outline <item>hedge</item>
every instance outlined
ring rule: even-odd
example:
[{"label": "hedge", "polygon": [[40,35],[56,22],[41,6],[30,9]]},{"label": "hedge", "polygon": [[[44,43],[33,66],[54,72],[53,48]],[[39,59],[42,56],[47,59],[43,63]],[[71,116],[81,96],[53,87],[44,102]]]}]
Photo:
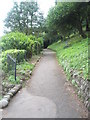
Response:
[{"label": "hedge", "polygon": [[12,32],[10,33],[9,33],[2,37],[1,40],[0,46],[2,47],[2,51],[8,50],[11,49],[15,49],[26,50],[27,57],[32,57],[33,54],[36,54],[40,52],[43,46],[43,39],[41,38],[36,38],[36,37],[31,35],[27,36],[25,34],[18,32]]},{"label": "hedge", "polygon": [[22,61],[24,61],[26,52],[26,50],[21,50],[13,49],[9,49],[11,50],[7,50],[3,52],[2,53],[1,57],[2,55],[2,68],[5,72],[6,70],[7,72],[8,68],[7,55],[8,53],[12,58],[16,59],[17,64],[18,63]]}]

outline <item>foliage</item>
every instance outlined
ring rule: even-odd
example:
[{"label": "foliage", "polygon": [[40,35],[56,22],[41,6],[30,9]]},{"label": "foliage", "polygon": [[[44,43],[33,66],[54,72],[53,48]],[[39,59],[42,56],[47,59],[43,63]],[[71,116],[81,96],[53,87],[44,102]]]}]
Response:
[{"label": "foliage", "polygon": [[18,77],[16,77],[16,82],[15,80],[15,76],[14,75],[10,75],[8,79],[10,83],[15,84],[19,84],[20,82],[20,78]]},{"label": "foliage", "polygon": [[42,48],[43,48],[43,37],[38,37],[37,41],[40,43]]},{"label": "foliage", "polygon": [[50,9],[46,20],[46,26],[47,30],[46,33],[46,37],[50,42],[48,43],[51,43],[57,40],[58,39],[65,40],[66,37],[70,38],[69,37],[72,33],[76,34],[75,33],[79,32],[80,35],[84,38],[86,38],[87,37],[83,29],[83,26],[85,26],[87,31],[87,28],[89,31],[90,23],[90,16],[89,18],[90,14],[89,9],[90,9],[90,5],[89,5],[90,3],[80,2],[67,2],[69,3],[61,2],[63,3],[59,2],[58,3],[58,4]]},{"label": "foliage", "polygon": [[72,83],[74,86],[76,83],[76,82],[73,78]]},{"label": "foliage", "polygon": [[[35,51],[37,51],[37,53],[39,53],[43,46],[43,39],[41,38],[36,38],[36,37],[31,35],[27,36],[25,34],[17,32],[12,32],[10,33],[9,33],[2,37],[1,40],[0,46],[1,46],[3,51],[10,49],[15,49],[26,50],[27,57],[31,57],[32,55],[36,53]],[[35,46],[40,46],[38,47]]]},{"label": "foliage", "polygon": [[[22,62],[16,65],[18,66],[16,66],[17,72],[17,78],[22,79],[25,79],[26,80],[30,78],[29,70],[30,71],[32,71],[34,67],[35,66],[27,61],[23,61],[25,62]],[[20,81],[18,79],[16,80]],[[14,79],[14,81],[15,81],[15,80]]]},{"label": "foliage", "polygon": [[[2,52],[3,51],[10,49],[24,49],[25,48],[28,41],[28,38],[25,34],[17,32],[13,32],[9,33],[5,35],[1,38],[1,43],[0,44],[2,48]],[[24,43],[25,42],[27,43]]]},{"label": "foliage", "polygon": [[21,63],[17,65],[17,70],[22,70],[20,71],[24,70],[22,71],[31,70],[32,71],[34,67],[34,65],[29,63],[29,62],[24,61],[24,62]]},{"label": "foliage", "polygon": [[[7,82],[11,84],[19,84],[20,82],[20,80],[28,80],[30,77],[30,71],[32,71],[34,67],[33,63],[32,65],[31,62],[29,60],[28,61],[24,61],[17,64],[16,68],[16,72],[17,78],[16,76],[16,80],[15,82],[15,77],[12,70],[6,73],[5,76],[4,81],[3,79],[3,84],[7,83]],[[37,58],[38,57],[34,58],[37,59]]]},{"label": "foliage", "polygon": [[33,41],[31,45],[32,50],[32,54],[35,54],[33,55],[40,53],[41,49],[42,51],[43,45],[43,38],[41,37],[37,38],[34,36],[30,35],[27,37]]},{"label": "foliage", "polygon": [[13,58],[17,60],[16,62],[20,62],[24,60],[25,59],[25,55],[26,51],[24,50],[10,49],[11,50],[7,50],[3,52],[2,53],[1,57],[2,55],[2,69],[5,71],[7,71],[9,62],[8,64],[7,60],[7,54],[8,54]]},{"label": "foliage", "polygon": [[17,31],[25,33],[27,35],[31,34],[35,34],[35,31],[37,31],[37,28],[40,28],[40,30],[43,25],[44,20],[42,12],[40,12],[37,2],[36,2],[33,0],[30,1],[32,2],[20,2],[20,4],[19,4],[16,2],[14,2],[14,6],[13,7],[8,14],[6,19],[5,20],[5,26],[11,31]]},{"label": "foliage", "polygon": [[69,74],[70,76],[69,70],[70,72],[70,69],[76,70],[78,73],[78,74],[82,76],[86,79],[88,78],[88,38],[84,39],[83,39],[79,36],[77,35],[73,37],[70,40],[69,42],[68,40],[68,44],[70,44],[70,46],[66,48],[65,49],[66,43],[67,42],[57,42],[53,44],[50,46],[48,47],[51,49],[56,51],[57,57],[60,64],[61,64],[65,71],[68,77],[69,76],[70,78]]}]

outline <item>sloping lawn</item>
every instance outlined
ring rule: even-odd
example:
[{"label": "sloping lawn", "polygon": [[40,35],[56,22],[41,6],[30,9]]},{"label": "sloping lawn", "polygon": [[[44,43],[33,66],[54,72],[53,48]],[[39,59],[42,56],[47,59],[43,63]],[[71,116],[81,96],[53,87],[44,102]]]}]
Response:
[{"label": "sloping lawn", "polygon": [[70,78],[70,69],[76,70],[80,76],[81,75],[85,80],[88,78],[88,38],[84,39],[83,39],[78,35],[75,36],[68,40],[67,45],[70,47],[64,47],[66,46],[66,42],[65,41],[63,42],[59,41],[53,44],[48,47],[49,48],[55,51],[56,51],[56,53],[59,63],[64,69],[67,75],[68,79]]}]

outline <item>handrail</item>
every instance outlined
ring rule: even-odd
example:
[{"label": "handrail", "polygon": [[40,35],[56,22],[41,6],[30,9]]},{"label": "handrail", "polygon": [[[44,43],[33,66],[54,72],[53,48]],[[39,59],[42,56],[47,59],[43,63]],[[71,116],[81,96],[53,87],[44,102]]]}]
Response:
[{"label": "handrail", "polygon": [[8,53],[7,56],[8,57],[15,63],[16,61],[16,59],[13,59]]},{"label": "handrail", "polygon": [[15,76],[15,82],[16,80],[16,59],[12,58],[8,53],[7,56],[8,57],[14,62],[15,66],[15,74],[14,72]]}]

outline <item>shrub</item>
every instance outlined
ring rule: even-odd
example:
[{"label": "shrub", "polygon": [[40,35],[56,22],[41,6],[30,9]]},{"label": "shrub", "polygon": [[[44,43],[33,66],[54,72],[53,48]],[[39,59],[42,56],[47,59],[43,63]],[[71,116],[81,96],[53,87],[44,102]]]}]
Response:
[{"label": "shrub", "polygon": [[3,51],[10,49],[22,49],[23,46],[25,46],[25,40],[26,42],[28,38],[25,34],[17,32],[12,32],[7,34],[1,38],[1,46]]},{"label": "shrub", "polygon": [[33,48],[33,54],[38,54],[40,50],[40,43],[38,41],[34,41]]},{"label": "shrub", "polygon": [[39,53],[43,46],[43,39],[41,38],[36,38],[36,37],[31,35],[27,36],[25,34],[17,32],[12,32],[10,33],[9,33],[2,37],[1,40],[0,47],[2,47],[2,51],[9,50],[9,49],[13,49],[26,50],[27,57],[32,57],[33,54],[35,54]]},{"label": "shrub", "polygon": [[20,84],[20,78],[18,77],[16,77],[16,82],[15,80],[15,76],[14,75],[10,75],[8,79],[11,84]]},{"label": "shrub", "polygon": [[43,45],[43,38],[42,37],[36,38],[35,36],[29,35],[29,37],[28,35],[29,39],[33,41],[32,46],[32,48],[33,54],[37,54],[40,53],[41,49],[42,51]]},{"label": "shrub", "polygon": [[38,41],[40,43],[39,50],[40,48],[40,52],[43,48],[44,45],[43,42],[44,44],[43,39],[44,38],[40,37],[39,36]]},{"label": "shrub", "polygon": [[7,34],[1,38],[1,42],[0,46],[2,47],[2,51],[9,50],[9,49],[13,49],[26,50],[27,52],[27,56],[31,57],[29,56],[32,55],[32,50],[31,46],[33,42],[29,37],[22,33],[16,32],[12,32]]},{"label": "shrub", "polygon": [[7,71],[8,67],[7,58],[7,54],[9,54],[12,58],[16,59],[16,62],[20,62],[24,60],[25,58],[26,50],[21,50],[13,49],[9,49],[11,50],[7,50],[3,52],[2,53],[1,57],[2,55],[2,69],[5,71]]},{"label": "shrub", "polygon": [[44,38],[40,37],[38,39],[39,44],[40,42],[42,49],[43,47],[43,39]]}]

